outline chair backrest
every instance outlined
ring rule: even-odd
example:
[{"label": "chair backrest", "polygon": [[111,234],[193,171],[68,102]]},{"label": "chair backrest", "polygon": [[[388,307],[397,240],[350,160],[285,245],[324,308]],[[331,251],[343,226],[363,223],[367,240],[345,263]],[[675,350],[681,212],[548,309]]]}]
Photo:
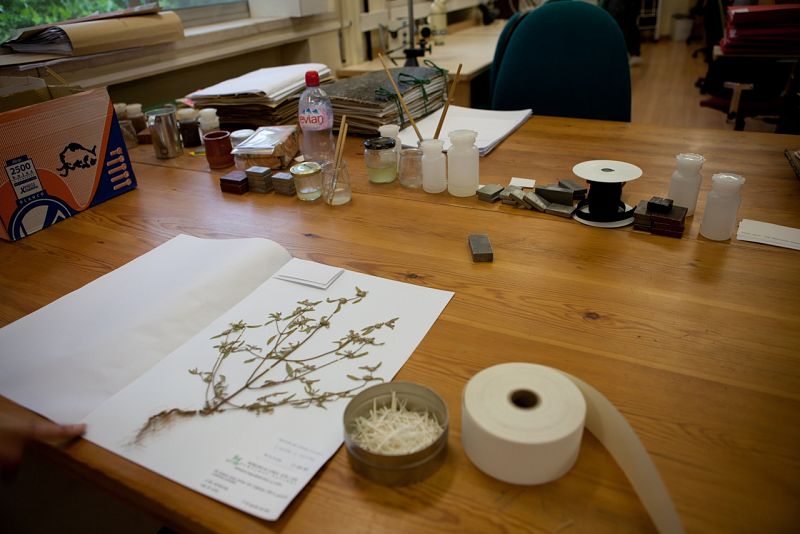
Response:
[{"label": "chair backrest", "polygon": [[494,86],[502,59],[505,53],[509,41],[513,33],[516,29],[521,21],[528,12],[517,11],[508,19],[498,39],[490,72],[490,95],[493,94]]},{"label": "chair backrest", "polygon": [[627,52],[622,32],[612,17],[601,8],[578,0],[550,2],[530,12],[519,21],[506,43],[498,65],[492,65],[496,75],[492,91],[492,108],[500,110],[531,108],[534,114],[622,121],[631,121],[631,86]]}]

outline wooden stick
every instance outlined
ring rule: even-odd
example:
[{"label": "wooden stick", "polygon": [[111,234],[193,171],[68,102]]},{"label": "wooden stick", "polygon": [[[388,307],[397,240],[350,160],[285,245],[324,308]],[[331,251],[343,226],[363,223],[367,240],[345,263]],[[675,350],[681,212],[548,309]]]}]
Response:
[{"label": "wooden stick", "polygon": [[341,166],[341,160],[343,156],[344,147],[349,126],[346,121],[346,115],[344,115],[340,124],[339,135],[337,141],[337,145],[334,157],[333,166],[334,164],[333,173],[333,178],[327,201],[330,205],[332,203],[338,181],[338,173]]},{"label": "wooden stick", "polygon": [[388,78],[398,97],[400,103],[408,118],[420,142],[423,140],[422,136],[409,110],[408,109],[404,99],[387,66],[382,55],[378,53],[378,57],[382,64]]},{"label": "wooden stick", "polygon": [[347,118],[346,114],[342,116],[335,146],[334,157],[334,170],[336,167],[343,142],[344,137],[343,134],[344,129],[347,123]]},{"label": "wooden stick", "polygon": [[454,100],[455,92],[459,81],[462,64],[459,64],[456,74],[453,81],[439,121],[434,135],[434,139],[438,139],[439,135],[445,119],[449,106],[450,102]]},{"label": "wooden stick", "polygon": [[343,157],[344,147],[345,149],[346,138],[349,128],[349,124],[345,122],[342,130],[340,128],[341,144],[335,157],[334,163],[335,165],[335,173],[341,165],[341,161]]}]

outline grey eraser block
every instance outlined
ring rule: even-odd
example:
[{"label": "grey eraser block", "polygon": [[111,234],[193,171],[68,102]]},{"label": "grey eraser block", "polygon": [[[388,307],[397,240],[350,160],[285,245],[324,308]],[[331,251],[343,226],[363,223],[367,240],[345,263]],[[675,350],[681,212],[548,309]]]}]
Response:
[{"label": "grey eraser block", "polygon": [[517,207],[527,209],[532,209],[524,200],[524,194],[521,189],[517,189],[510,193],[510,198],[514,200]]},{"label": "grey eraser block", "polygon": [[545,212],[545,213],[558,216],[567,217],[567,218],[572,216],[575,208],[572,204],[568,204],[550,203]]},{"label": "grey eraser block", "polygon": [[540,196],[533,192],[526,192],[523,199],[528,205],[540,212],[545,212],[550,204],[551,203],[544,199]]},{"label": "grey eraser block", "polygon": [[504,189],[504,187],[498,184],[489,184],[481,187],[477,192],[479,199],[485,201],[489,202],[493,202],[499,199],[499,195]]},{"label": "grey eraser block", "polygon": [[510,196],[513,191],[517,190],[521,191],[521,188],[517,186],[513,186],[509,185],[502,190],[499,194],[499,198],[504,202],[508,201]]},{"label": "grey eraser block", "polygon": [[573,201],[573,191],[569,189],[551,185],[547,186],[535,188],[536,193],[548,201],[560,204],[571,204]]},{"label": "grey eraser block", "polygon": [[473,261],[474,262],[493,262],[493,250],[487,234],[470,234],[468,237],[468,242]]},{"label": "grey eraser block", "polygon": [[586,195],[587,191],[587,187],[582,185],[571,179],[566,179],[560,180],[558,184],[560,187],[572,190],[574,195],[582,197]]}]

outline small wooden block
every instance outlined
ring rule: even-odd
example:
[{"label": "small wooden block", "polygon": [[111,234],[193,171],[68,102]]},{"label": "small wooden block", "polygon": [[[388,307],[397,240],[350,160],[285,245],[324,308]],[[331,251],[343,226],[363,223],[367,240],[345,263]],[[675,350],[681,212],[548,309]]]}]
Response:
[{"label": "small wooden block", "polygon": [[470,234],[468,237],[468,242],[473,261],[474,262],[493,262],[493,250],[487,234]]},{"label": "small wooden block", "polygon": [[284,172],[273,173],[271,177],[273,187],[276,192],[283,195],[292,196],[296,195],[296,190],[293,177],[290,173]]},{"label": "small wooden block", "polygon": [[247,182],[239,184],[228,182],[220,181],[220,187],[223,192],[233,193],[238,194],[243,194],[248,192],[249,188]]},{"label": "small wooden block", "polygon": [[661,213],[668,213],[671,209],[673,205],[673,201],[672,199],[657,197],[653,196],[647,203],[647,208],[649,211]]},{"label": "small wooden block", "polygon": [[224,182],[229,184],[238,185],[243,183],[247,184],[248,179],[244,171],[233,171],[224,175],[220,178],[220,182]]},{"label": "small wooden block", "polygon": [[272,169],[270,167],[258,166],[251,166],[245,170],[245,172],[249,178],[254,178],[256,179],[269,177],[272,173]]}]

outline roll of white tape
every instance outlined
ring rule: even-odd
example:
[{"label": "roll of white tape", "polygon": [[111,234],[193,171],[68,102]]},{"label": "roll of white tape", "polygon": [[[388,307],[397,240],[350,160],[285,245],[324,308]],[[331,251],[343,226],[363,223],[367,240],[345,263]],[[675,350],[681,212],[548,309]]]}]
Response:
[{"label": "roll of white tape", "polygon": [[537,365],[514,363],[487,368],[475,375],[465,387],[462,402],[462,439],[464,448],[471,461],[480,469],[494,478],[516,484],[540,484],[554,480],[564,475],[576,461],[581,441],[586,411],[584,398],[576,386],[562,373],[553,369]]},{"label": "roll of white tape", "polygon": [[680,519],[660,476],[638,437],[619,411],[598,391],[580,380],[556,369],[528,363],[506,363],[485,369],[476,374],[465,386],[462,398],[462,441],[466,454],[479,469],[492,477],[515,484],[541,484],[560,478],[573,466],[578,456],[584,424],[609,451],[626,474],[660,532],[665,533],[684,533]]}]

